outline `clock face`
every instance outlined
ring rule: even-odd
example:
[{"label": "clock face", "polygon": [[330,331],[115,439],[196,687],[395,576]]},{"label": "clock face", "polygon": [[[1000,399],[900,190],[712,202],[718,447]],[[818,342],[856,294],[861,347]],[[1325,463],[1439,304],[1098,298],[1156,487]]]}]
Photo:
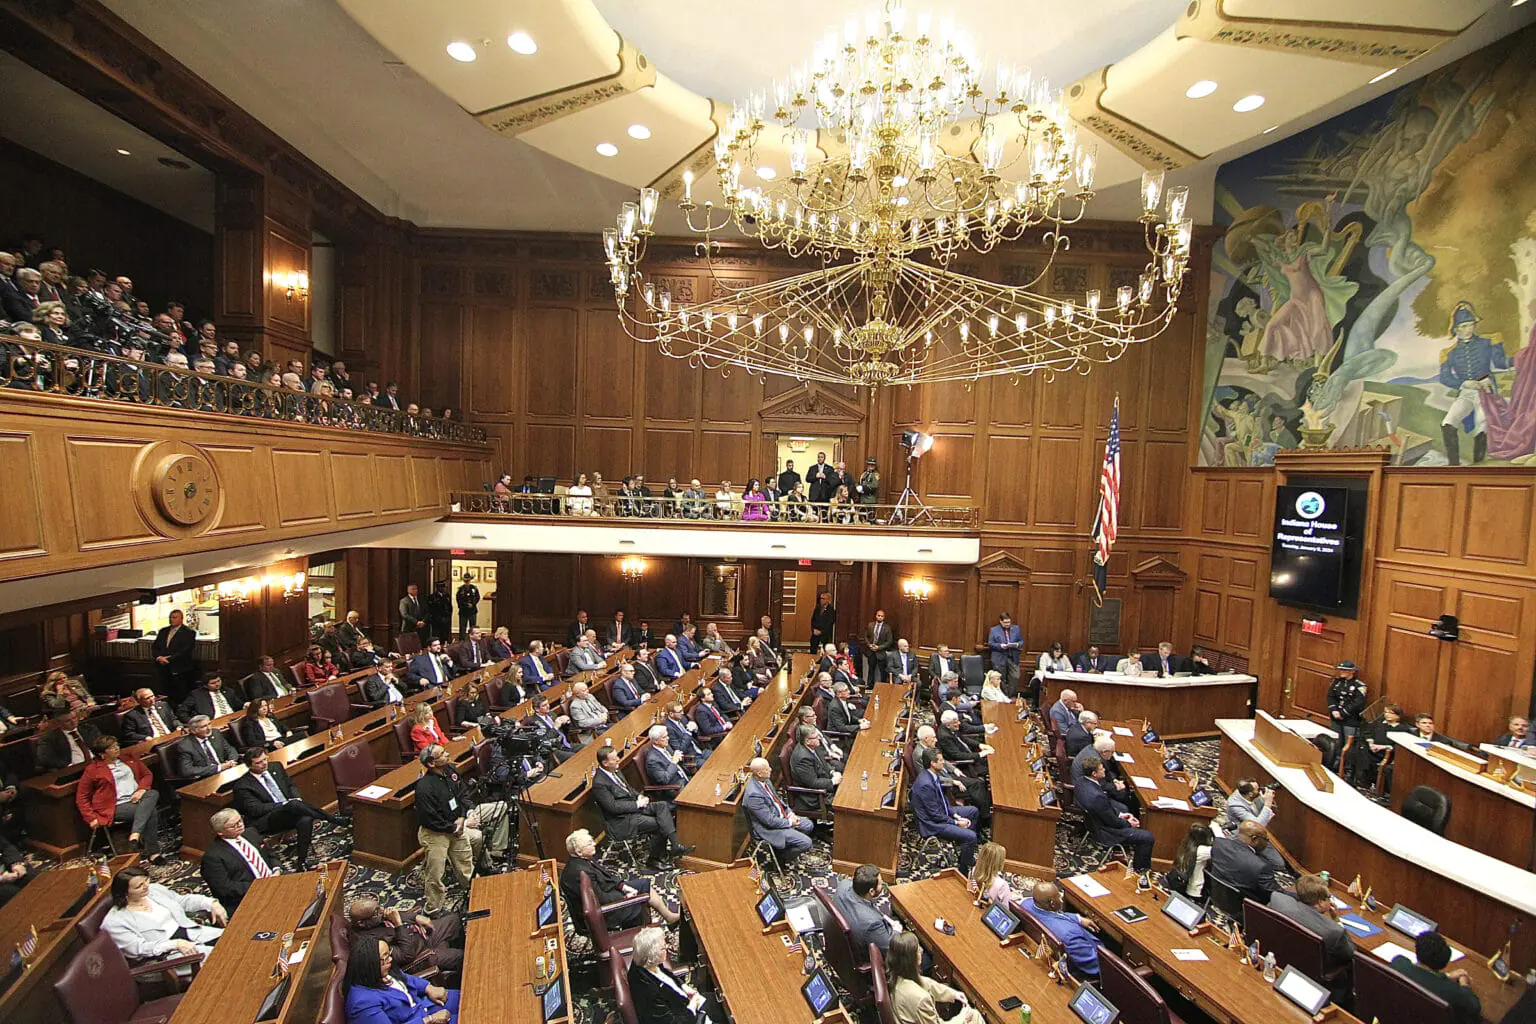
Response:
[{"label": "clock face", "polygon": [[212,513],[218,502],[218,484],[211,467],[204,459],[194,456],[179,456],[167,460],[158,468],[153,485],[156,504],[167,518],[181,525],[189,526],[199,524]]}]

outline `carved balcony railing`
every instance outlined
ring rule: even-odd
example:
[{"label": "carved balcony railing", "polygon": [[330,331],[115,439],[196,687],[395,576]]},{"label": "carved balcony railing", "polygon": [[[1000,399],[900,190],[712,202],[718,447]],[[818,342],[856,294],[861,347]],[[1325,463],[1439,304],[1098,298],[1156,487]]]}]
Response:
[{"label": "carved balcony railing", "polygon": [[979,529],[979,510],[973,507],[955,507],[873,504],[834,504],[782,499],[775,503],[747,503],[738,491],[729,501],[718,499],[712,490],[704,497],[628,496],[616,493],[594,497],[568,495],[562,487],[555,493],[516,493],[501,495],[484,491],[453,492],[449,498],[454,514],[514,518],[518,520],[569,524],[603,522],[681,526],[767,526],[777,529],[872,529],[902,531],[923,530],[974,532]]},{"label": "carved balcony railing", "polygon": [[457,421],[422,416],[335,397],[323,397],[251,381],[194,372],[70,347],[28,343],[0,336],[0,388],[95,399],[100,401],[312,425],[467,443],[486,444],[486,431]]}]

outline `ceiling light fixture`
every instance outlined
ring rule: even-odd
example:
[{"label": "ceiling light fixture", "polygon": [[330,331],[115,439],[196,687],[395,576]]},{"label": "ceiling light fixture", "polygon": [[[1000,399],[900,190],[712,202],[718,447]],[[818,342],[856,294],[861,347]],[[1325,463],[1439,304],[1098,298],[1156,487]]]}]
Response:
[{"label": "ceiling light fixture", "polygon": [[605,157],[615,157],[618,153],[618,147],[610,142],[602,142],[596,145],[595,149],[598,154]]},{"label": "ceiling light fixture", "polygon": [[129,150],[123,148],[119,148],[115,151],[120,155],[126,156],[131,155]]},{"label": "ceiling light fixture", "polygon": [[537,52],[537,44],[527,32],[517,31],[509,35],[507,39],[508,46],[515,52],[522,55],[532,55]]},{"label": "ceiling light fixture", "polygon": [[773,167],[769,166],[758,167],[756,172],[758,176],[764,180],[773,180],[776,176],[777,172]]},{"label": "ceiling light fixture", "polygon": [[1256,94],[1251,94],[1235,102],[1232,109],[1236,112],[1245,113],[1255,110],[1264,105],[1265,101],[1265,97]]},{"label": "ceiling light fixture", "polygon": [[1278,129],[1279,125],[1273,125],[1263,130],[1262,134],[1268,134],[1272,133]]},{"label": "ceiling light fixture", "polygon": [[1382,81],[1396,73],[1398,68],[1394,67],[1382,72],[1371,79],[1368,84],[1375,84]]},{"label": "ceiling light fixture", "polygon": [[449,56],[453,59],[460,62],[472,62],[476,60],[477,54],[474,48],[471,44],[461,41],[455,41],[447,45],[446,50]]},{"label": "ceiling light fixture", "polygon": [[642,141],[651,138],[652,132],[646,125],[636,123],[629,126],[627,133],[631,138]]},{"label": "ceiling light fixture", "polygon": [[1185,94],[1187,98],[1197,99],[1208,96],[1215,92],[1219,84],[1211,80],[1201,80],[1195,82],[1187,89]]}]

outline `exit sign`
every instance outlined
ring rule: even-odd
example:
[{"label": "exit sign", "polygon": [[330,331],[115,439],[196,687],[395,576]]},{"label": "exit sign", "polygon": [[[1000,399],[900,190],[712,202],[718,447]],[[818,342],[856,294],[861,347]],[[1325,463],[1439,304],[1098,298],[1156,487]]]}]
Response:
[{"label": "exit sign", "polygon": [[1325,620],[1318,618],[1303,618],[1301,622],[1301,628],[1304,633],[1318,635],[1322,635],[1324,631]]},{"label": "exit sign", "polygon": [[801,567],[811,567],[813,564],[813,560],[803,558],[798,560],[797,564]]}]

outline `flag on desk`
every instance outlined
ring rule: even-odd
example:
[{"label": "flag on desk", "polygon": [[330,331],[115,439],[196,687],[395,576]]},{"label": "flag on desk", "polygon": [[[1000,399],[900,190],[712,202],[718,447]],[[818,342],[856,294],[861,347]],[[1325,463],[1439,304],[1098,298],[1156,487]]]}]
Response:
[{"label": "flag on desk", "polygon": [[24,960],[30,961],[31,957],[36,953],[39,941],[39,932],[35,925],[31,925],[16,949]]},{"label": "flag on desk", "polygon": [[1107,583],[1107,567],[1118,530],[1118,506],[1121,482],[1120,469],[1120,454],[1121,444],[1118,415],[1118,394],[1115,399],[1100,479],[1098,512],[1093,530],[1093,537],[1096,547],[1093,557],[1094,602],[1096,606],[1102,606]]}]

